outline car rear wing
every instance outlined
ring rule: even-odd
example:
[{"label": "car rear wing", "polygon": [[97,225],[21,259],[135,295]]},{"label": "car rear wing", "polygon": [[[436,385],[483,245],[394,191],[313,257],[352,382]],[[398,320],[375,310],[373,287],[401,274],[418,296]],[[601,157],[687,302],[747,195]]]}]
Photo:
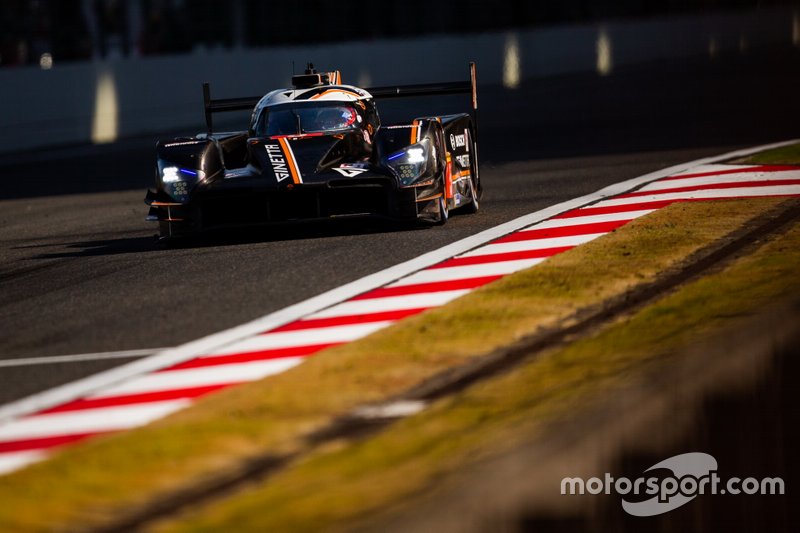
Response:
[{"label": "car rear wing", "polygon": [[[469,62],[469,79],[464,81],[377,87],[365,88],[374,98],[379,99],[460,94],[470,94],[472,111],[475,130],[474,134],[477,140],[477,97],[476,66],[475,62]],[[203,85],[203,93],[205,117],[209,136],[212,132],[212,117],[214,113],[234,111],[252,110],[261,99],[261,96],[220,99],[211,99],[210,92],[210,85],[206,81]],[[340,84],[341,79],[336,70],[336,78]]]},{"label": "car rear wing", "polygon": [[436,83],[365,88],[374,98],[392,98],[437,95],[445,95],[467,93],[471,94],[473,110],[477,110],[476,71],[476,64],[473,62],[469,62],[469,79],[463,81]]},{"label": "car rear wing", "polygon": [[[209,136],[212,132],[213,128],[212,116],[214,113],[223,112],[248,110],[252,110],[263,96],[244,97],[212,100],[210,94],[210,85],[206,81],[203,85],[203,92],[205,117]],[[339,70],[323,73],[322,72],[320,81],[325,81],[334,85],[341,84],[341,75]]]},{"label": "car rear wing", "polygon": [[379,99],[460,94],[471,94],[471,106],[474,125],[474,136],[477,141],[477,111],[478,107],[477,96],[477,83],[476,62],[469,62],[469,79],[462,81],[435,83],[365,88],[374,98]]},{"label": "car rear wing", "polygon": [[213,129],[212,115],[215,113],[248,110],[252,110],[261,99],[262,96],[216,99],[212,100],[210,94],[210,86],[208,82],[204,82],[203,87],[204,110],[208,133],[211,136]]}]

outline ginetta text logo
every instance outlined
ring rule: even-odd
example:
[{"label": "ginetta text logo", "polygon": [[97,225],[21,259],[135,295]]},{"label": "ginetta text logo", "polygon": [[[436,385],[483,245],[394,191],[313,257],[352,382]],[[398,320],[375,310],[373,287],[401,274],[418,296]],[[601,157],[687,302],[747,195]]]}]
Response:
[{"label": "ginetta text logo", "polygon": [[273,169],[276,178],[278,182],[290,177],[290,175],[286,160],[280,146],[276,144],[265,144],[264,146]]}]

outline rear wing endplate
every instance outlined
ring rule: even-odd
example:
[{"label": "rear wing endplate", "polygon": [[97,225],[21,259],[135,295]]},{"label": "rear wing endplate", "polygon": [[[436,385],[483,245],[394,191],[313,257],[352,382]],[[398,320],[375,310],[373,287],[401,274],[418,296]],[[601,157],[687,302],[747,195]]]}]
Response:
[{"label": "rear wing endplate", "polygon": [[206,81],[203,85],[204,113],[208,132],[211,136],[213,129],[212,115],[215,113],[233,111],[252,110],[263,96],[220,99],[212,100],[210,96],[210,85]]},{"label": "rear wing endplate", "polygon": [[442,95],[469,93],[471,94],[473,109],[477,109],[476,74],[476,66],[474,62],[469,62],[469,79],[464,81],[436,83],[365,88],[374,98],[394,98],[419,96]]},{"label": "rear wing endplate", "polygon": [[[377,87],[365,88],[374,98],[379,99],[442,95],[465,94],[471,94],[471,105],[475,130],[474,134],[477,140],[477,97],[476,66],[475,62],[469,62],[469,79],[464,81]],[[204,110],[208,133],[212,134],[212,117],[214,113],[234,111],[252,110],[261,99],[261,96],[220,99],[211,99],[210,92],[210,85],[206,82],[203,87]]]}]

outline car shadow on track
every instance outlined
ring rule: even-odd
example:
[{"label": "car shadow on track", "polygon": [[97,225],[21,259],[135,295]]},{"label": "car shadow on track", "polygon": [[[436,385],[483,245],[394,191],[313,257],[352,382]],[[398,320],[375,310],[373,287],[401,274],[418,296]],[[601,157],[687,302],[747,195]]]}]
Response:
[{"label": "car shadow on track", "polygon": [[157,235],[89,240],[47,245],[49,247],[62,247],[68,250],[35,255],[32,259],[50,259],[148,253],[153,252],[166,252],[178,250],[248,245],[265,243],[328,238],[414,231],[424,231],[428,226],[379,220],[362,221],[350,220],[337,221],[305,222],[272,227],[220,230],[205,233],[201,235],[163,240],[159,240]]},{"label": "car shadow on track", "polygon": [[34,248],[59,248],[68,250],[48,253],[42,253],[32,256],[31,259],[50,259],[112,255],[136,253],[142,253],[156,250],[156,239],[151,236],[139,236],[114,239],[102,239],[42,245],[26,246],[15,247],[15,249]]}]

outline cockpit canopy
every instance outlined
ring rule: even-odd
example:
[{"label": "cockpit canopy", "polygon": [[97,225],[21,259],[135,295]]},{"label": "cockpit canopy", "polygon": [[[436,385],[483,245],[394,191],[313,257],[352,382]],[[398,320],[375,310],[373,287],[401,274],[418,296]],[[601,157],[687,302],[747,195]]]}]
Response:
[{"label": "cockpit canopy", "polygon": [[282,135],[297,135],[313,133],[333,133],[358,128],[364,123],[365,117],[352,104],[341,102],[298,102],[265,107],[257,118],[253,129],[256,136],[263,137]]}]

